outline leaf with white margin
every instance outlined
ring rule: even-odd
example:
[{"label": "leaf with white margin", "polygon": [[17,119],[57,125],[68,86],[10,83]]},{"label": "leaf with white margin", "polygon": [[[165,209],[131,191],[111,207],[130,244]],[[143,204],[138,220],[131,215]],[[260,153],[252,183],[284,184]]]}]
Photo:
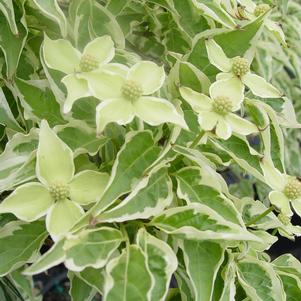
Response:
[{"label": "leaf with white margin", "polygon": [[36,260],[31,266],[27,268],[24,272],[25,275],[33,275],[41,273],[63,262],[64,262],[66,256],[64,250],[63,251],[64,240],[60,240],[55,243],[50,249]]},{"label": "leaf with white margin", "polygon": [[257,258],[249,257],[241,260],[237,263],[237,272],[238,280],[240,284],[246,293],[248,297],[252,300],[261,301],[285,301],[285,295],[282,288],[282,285],[276,273],[270,264],[266,262],[257,260]]},{"label": "leaf with white margin", "polygon": [[283,254],[275,259],[272,263],[273,263],[274,267],[276,270],[288,273],[293,274],[298,277],[301,281],[301,265],[300,261],[291,254]]},{"label": "leaf with white margin", "polygon": [[97,137],[95,133],[95,129],[87,126],[84,122],[73,120],[71,122],[65,125],[59,125],[54,128],[57,133],[58,137],[64,141],[74,152],[74,156],[77,156],[79,154],[88,152],[91,155],[95,155],[101,147],[105,145],[108,140],[105,136]]},{"label": "leaf with white margin", "polygon": [[5,16],[9,24],[11,30],[14,35],[18,35],[18,28],[16,24],[14,9],[13,3],[12,0],[8,0],[4,1],[1,1],[0,4],[0,9]]},{"label": "leaf with white margin", "polygon": [[104,269],[95,269],[91,267],[88,267],[83,270],[84,271],[76,272],[75,273],[76,275],[85,282],[92,287],[93,287],[101,294],[103,294],[103,290],[105,279],[105,273]]},{"label": "leaf with white margin", "polygon": [[247,231],[246,229],[226,220],[215,211],[205,205],[197,203],[190,203],[190,205],[168,209],[161,214],[155,217],[150,223],[151,226],[154,226],[167,233],[172,235],[176,235],[181,238],[197,240],[231,240],[235,241],[240,240],[260,241],[257,237]]},{"label": "leaf with white margin", "polygon": [[200,152],[199,150],[193,149],[188,148],[177,145],[176,144],[173,148],[174,151],[183,155],[189,159],[193,161],[199,165],[201,169],[199,170],[202,178],[202,184],[209,186],[219,191],[219,192],[228,193],[228,188],[227,184],[223,178],[220,174],[216,172],[216,167],[214,163],[207,158],[204,154],[204,152]]},{"label": "leaf with white margin", "polygon": [[231,301],[235,300],[236,288],[235,279],[236,281],[236,265],[232,253],[228,252],[229,259],[226,265],[222,270],[222,279],[224,282],[223,288],[219,301]]},{"label": "leaf with white margin", "polygon": [[86,225],[91,219],[99,214],[111,205],[123,194],[131,192],[137,184],[139,180],[144,176],[145,170],[151,166],[155,162],[159,155],[160,151],[160,147],[156,146],[151,132],[147,131],[143,131],[139,132],[127,134],[125,143],[118,153],[112,169],[111,176],[107,187],[99,202],[97,202],[75,226],[74,230]]},{"label": "leaf with white margin", "polygon": [[139,219],[147,219],[161,213],[165,208],[169,206],[173,198],[172,187],[172,183],[167,173],[167,169],[164,167],[154,172],[153,170],[148,177],[142,179],[127,197],[118,205],[112,209],[104,212],[97,216],[97,220],[103,222],[121,222]]},{"label": "leaf with white margin", "polygon": [[15,82],[17,91],[21,104],[24,109],[24,114],[26,119],[31,119],[32,121],[39,122],[43,119],[47,119],[48,123],[52,126],[59,124],[65,124],[66,120],[62,117],[60,109],[60,105],[52,91],[49,89],[49,85],[47,80],[32,80],[28,81],[16,78]]},{"label": "leaf with white margin", "polygon": [[121,255],[111,260],[106,267],[106,272],[107,272],[104,290],[103,301],[134,301],[132,300],[146,301],[150,301],[150,293],[154,283],[154,281],[147,265],[147,258],[143,251],[136,245],[131,245],[124,249]]},{"label": "leaf with white margin", "polygon": [[192,284],[196,301],[211,300],[213,295],[214,283],[219,269],[224,259],[224,248],[217,243],[209,241],[203,241],[183,240],[180,244],[180,246],[183,251],[183,253],[186,269]]},{"label": "leaf with white margin", "polygon": [[300,300],[301,292],[301,279],[296,276],[295,275],[283,272],[278,272],[278,274],[280,277],[286,296],[286,301],[298,301]]},{"label": "leaf with white margin", "polygon": [[183,301],[194,301],[195,299],[194,294],[194,290],[191,282],[184,267],[180,266],[182,267],[178,267],[177,271],[175,272],[175,276],[178,286],[180,290],[181,297]]},{"label": "leaf with white margin", "polygon": [[38,221],[31,223],[26,223],[18,221],[14,221],[7,224],[1,229],[0,238],[0,276],[3,276],[16,269],[20,267],[26,263],[31,261],[31,258],[37,254],[48,234],[45,228],[43,221]]},{"label": "leaf with white margin", "polygon": [[75,274],[69,270],[68,275],[68,276],[70,283],[69,295],[70,295],[72,301],[91,301],[95,295],[96,294],[96,290],[81,279]]},{"label": "leaf with white margin", "polygon": [[231,28],[231,29],[235,28],[236,25],[232,18],[226,13],[218,3],[215,3],[215,1],[207,0],[200,1],[196,0],[192,0],[193,3],[197,9],[199,9],[202,14],[211,18],[217,22],[223,25],[227,28]]},{"label": "leaf with white margin", "polygon": [[265,231],[261,230],[250,230],[251,234],[252,233],[261,239],[261,241],[260,243],[256,242],[250,242],[250,247],[255,250],[259,252],[264,252],[264,251],[269,249],[273,244],[277,242],[278,238],[277,236],[272,235]]},{"label": "leaf with white margin", "polygon": [[[0,88],[0,123],[8,128],[18,132],[22,132],[24,131],[23,129],[16,120],[11,110],[5,95],[3,92],[3,89]],[[1,8],[1,2],[0,4],[0,10]]]},{"label": "leaf with white margin", "polygon": [[121,232],[117,229],[106,227],[92,229],[85,230],[73,236],[70,236],[66,241],[63,248],[64,248],[66,255],[65,264],[68,269],[74,271],[81,271],[88,267],[92,267],[97,269],[104,267],[111,256],[114,252],[119,246],[124,239]]},{"label": "leaf with white margin", "polygon": [[224,151],[231,156],[234,161],[249,173],[264,183],[264,178],[261,173],[260,160],[264,157],[248,144],[249,143],[245,137],[240,137],[237,135],[233,135],[227,140],[218,139],[210,138],[210,140],[214,146]]},{"label": "leaf with white margin", "polygon": [[31,180],[35,178],[35,170],[34,151],[36,150],[38,143],[38,136],[37,129],[33,128],[28,134],[24,134],[20,133],[15,134],[6,144],[5,150],[0,154],[0,192],[11,189],[15,186],[20,184]]},{"label": "leaf with white margin", "polygon": [[145,252],[149,269],[154,279],[154,285],[152,288],[150,301],[164,301],[168,292],[170,282],[172,275],[177,269],[177,258],[175,254],[169,245],[163,241],[153,236],[146,232],[147,231],[143,228],[138,231],[137,238],[137,243],[141,248]]},{"label": "leaf with white margin", "polygon": [[62,36],[65,37],[67,36],[67,21],[63,12],[57,2],[57,0],[33,0],[34,2],[45,16],[57,23],[59,25]]},{"label": "leaf with white margin", "polygon": [[219,214],[224,218],[229,221],[239,225],[243,225],[243,222],[238,211],[236,209],[232,202],[218,191],[212,187],[215,184],[208,185],[208,179],[206,179],[206,174],[202,173],[200,168],[196,167],[186,167],[177,172],[176,176],[178,184],[177,190],[177,194],[179,198],[183,199],[189,204],[194,202],[203,204],[209,207],[215,211]]}]

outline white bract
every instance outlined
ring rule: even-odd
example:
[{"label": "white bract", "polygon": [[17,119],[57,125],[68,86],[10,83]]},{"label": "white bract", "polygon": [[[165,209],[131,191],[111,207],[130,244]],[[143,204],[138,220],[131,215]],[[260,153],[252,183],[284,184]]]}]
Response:
[{"label": "white bract", "polygon": [[165,78],[165,73],[163,68],[150,61],[140,61],[130,68],[124,66],[123,70],[118,70],[118,72],[110,72],[106,71],[100,72],[93,72],[82,75],[89,83],[93,96],[103,101],[98,105],[96,115],[97,131],[99,135],[104,130],[105,126],[111,122],[115,122],[121,125],[129,124],[136,115],[138,117],[150,125],[155,126],[167,122],[173,123],[187,129],[187,126],[183,117],[178,113],[176,109],[168,100],[150,95],[158,91],[163,85]]},{"label": "white bract", "polygon": [[273,163],[269,160],[263,160],[261,165],[264,175],[266,183],[274,190],[270,192],[269,197],[270,200],[273,205],[280,209],[281,213],[286,216],[292,216],[293,214],[290,206],[292,206],[298,215],[301,216],[301,184],[300,180],[295,177],[286,174],[282,174],[279,170],[274,167]]},{"label": "white bract", "polygon": [[254,95],[264,98],[277,98],[282,97],[281,92],[263,78],[250,72],[250,64],[246,58],[240,57],[228,58],[222,49],[213,39],[210,39],[205,41],[209,61],[221,71],[223,71],[216,76],[217,81],[212,84],[210,88],[210,94],[214,98],[219,94],[232,99],[237,103],[241,103],[244,98],[245,85],[251,90]]},{"label": "white bract", "polygon": [[181,87],[180,90],[181,95],[191,106],[198,114],[198,120],[202,129],[206,131],[211,131],[215,128],[215,134],[222,139],[228,139],[232,134],[232,132],[244,135],[248,135],[252,133],[258,132],[257,127],[249,121],[244,119],[233,113],[234,112],[240,109],[240,103],[237,99],[226,96],[222,93],[218,94],[210,94],[211,98],[203,94],[196,92],[189,88],[185,87]]},{"label": "white bract", "polygon": [[109,176],[105,173],[101,173],[90,170],[86,170],[74,175],[73,151],[49,128],[47,121],[42,121],[39,136],[39,143],[37,152],[36,173],[39,182],[31,182],[20,186],[3,201],[0,205],[0,213],[12,213],[21,220],[28,222],[36,220],[46,215],[46,227],[52,238],[56,240],[67,233],[74,224],[81,217],[84,212],[82,206],[95,202],[100,198],[109,180]]},{"label": "white bract", "polygon": [[62,72],[67,74],[62,80],[67,89],[67,97],[64,103],[64,107],[63,109],[64,113],[68,113],[71,109],[75,101],[80,98],[86,97],[91,95],[88,84],[84,78],[79,76],[80,74],[87,73],[96,70],[103,70],[105,67],[110,68],[114,68],[116,64],[108,64],[113,58],[115,54],[115,50],[113,41],[110,36],[105,36],[99,37],[93,40],[86,45],[82,53],[71,45],[71,43],[67,40],[62,39],[56,40],[51,40],[45,35],[43,46],[44,59],[48,67]]}]

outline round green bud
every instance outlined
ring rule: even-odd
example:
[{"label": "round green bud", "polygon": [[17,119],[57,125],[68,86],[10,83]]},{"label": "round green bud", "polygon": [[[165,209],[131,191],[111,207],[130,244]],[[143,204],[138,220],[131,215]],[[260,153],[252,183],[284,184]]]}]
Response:
[{"label": "round green bud", "polygon": [[212,107],[213,111],[220,115],[225,115],[232,111],[233,107],[231,102],[229,98],[228,97],[220,96],[215,98],[212,104]]},{"label": "round green bud", "polygon": [[237,77],[241,77],[248,73],[250,70],[250,68],[248,60],[244,58],[240,57],[236,57],[233,59],[232,66],[232,71]]},{"label": "round green bud", "polygon": [[267,4],[261,4],[257,5],[254,11],[254,15],[257,17],[258,17],[263,14],[270,10],[270,6]]},{"label": "round green bud", "polygon": [[87,54],[85,55],[83,55],[80,61],[79,67],[82,72],[89,72],[94,70],[98,68],[99,64],[99,63],[95,57],[91,55]]},{"label": "round green bud", "polygon": [[278,214],[278,217],[279,221],[285,225],[289,225],[291,221],[291,218],[290,217],[286,215],[281,212],[281,213]]},{"label": "round green bud", "polygon": [[61,183],[53,183],[49,188],[50,194],[53,200],[55,201],[59,201],[64,200],[70,197],[70,191],[69,186]]},{"label": "round green bud", "polygon": [[292,179],[286,184],[283,193],[284,191],[285,196],[289,199],[294,200],[300,197],[301,197],[301,183],[300,181],[296,179]]},{"label": "round green bud", "polygon": [[131,101],[135,101],[139,99],[142,95],[143,91],[141,85],[138,83],[132,80],[127,80],[122,87],[121,90],[123,97]]}]

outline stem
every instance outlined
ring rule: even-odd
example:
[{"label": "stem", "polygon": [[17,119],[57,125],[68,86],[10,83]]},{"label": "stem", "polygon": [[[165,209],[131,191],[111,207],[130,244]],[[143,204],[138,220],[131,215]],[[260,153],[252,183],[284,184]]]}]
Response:
[{"label": "stem", "polygon": [[275,208],[276,207],[272,206],[266,210],[261,214],[257,216],[247,223],[246,224],[247,227],[253,224],[255,224],[255,223],[263,218],[275,209]]},{"label": "stem", "polygon": [[204,135],[205,134],[202,130],[196,137],[193,141],[191,145],[190,144],[189,148],[195,148],[197,146],[201,139]]}]

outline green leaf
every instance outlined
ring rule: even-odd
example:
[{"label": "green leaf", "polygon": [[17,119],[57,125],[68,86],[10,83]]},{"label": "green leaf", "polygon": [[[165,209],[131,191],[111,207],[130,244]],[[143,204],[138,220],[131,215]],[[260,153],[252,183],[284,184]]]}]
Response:
[{"label": "green leaf", "polygon": [[184,258],[186,269],[192,284],[194,292],[195,297],[195,301],[212,300],[215,278],[216,280],[217,273],[224,259],[224,249],[218,244],[213,242],[207,241],[199,241],[185,240],[179,244],[183,251]]},{"label": "green leaf", "polygon": [[70,281],[70,287],[69,292],[72,301],[91,301],[95,295],[96,293],[95,289],[90,286],[78,277],[73,273],[69,271],[68,273],[68,277]]},{"label": "green leaf", "polygon": [[167,168],[162,168],[157,171],[153,172],[147,177],[141,180],[132,191],[119,205],[108,211],[102,213],[96,218],[102,222],[121,222],[138,219],[147,219],[160,213],[172,202],[173,197],[171,181],[167,174]]},{"label": "green leaf", "polygon": [[284,254],[280,256],[273,261],[274,268],[277,270],[295,275],[301,279],[301,264],[299,260],[292,255],[290,254]]},{"label": "green leaf", "polygon": [[57,2],[57,0],[33,0],[33,1],[45,16],[58,24],[60,28],[62,36],[65,37],[67,36],[67,21],[63,12],[60,8]]},{"label": "green leaf", "polygon": [[105,266],[110,257],[118,247],[124,239],[120,231],[113,228],[105,227],[89,230],[84,230],[78,234],[71,237],[66,241],[63,248],[64,248],[66,255],[65,265],[72,271],[81,271],[88,267],[92,267],[97,269]]},{"label": "green leaf", "polygon": [[159,147],[155,145],[151,132],[146,131],[142,131],[137,133],[131,133],[126,137],[126,141],[125,143],[119,152],[113,166],[109,183],[99,202],[95,204],[79,222],[79,223],[75,225],[75,229],[79,228],[83,225],[87,224],[90,221],[91,217],[95,217],[115,202],[117,198],[126,193],[128,193],[137,185],[138,179],[142,178],[146,169],[150,167],[155,161],[159,155],[160,151]]},{"label": "green leaf", "polygon": [[226,220],[216,212],[210,208],[202,204],[196,203],[192,203],[182,207],[177,207],[166,210],[161,214],[155,217],[150,224],[169,234],[176,235],[181,238],[197,240],[253,240],[258,241],[258,239],[244,228]]},{"label": "green leaf", "polygon": [[65,124],[66,122],[62,116],[60,110],[60,106],[51,90],[50,90],[46,81],[45,80],[33,81],[27,81],[19,79],[16,79],[16,85],[20,92],[21,103],[25,110],[25,115],[31,119],[37,122],[45,118],[49,123],[51,127],[57,124]]},{"label": "green leaf", "polygon": [[35,168],[34,151],[36,150],[38,142],[38,135],[36,129],[33,129],[27,134],[16,133],[6,145],[5,150],[1,153],[0,158],[0,192],[11,189],[15,186],[27,181],[29,181],[35,178]]},{"label": "green leaf", "polygon": [[249,173],[251,174],[263,182],[264,182],[263,174],[262,176],[261,172],[260,161],[263,156],[250,146],[246,138],[244,138],[232,135],[229,139],[225,140],[210,139],[214,146],[222,150],[232,157],[234,161]]},{"label": "green leaf", "polygon": [[138,246],[134,245],[131,245],[123,250],[122,254],[108,263],[106,269],[107,274],[105,283],[103,301],[130,301],[134,300],[145,301],[149,301],[148,295],[152,287],[153,283],[147,264],[147,260],[146,256]]},{"label": "green leaf", "polygon": [[176,175],[177,180],[178,184],[177,193],[178,197],[184,199],[188,204],[194,202],[203,204],[209,207],[215,211],[227,220],[238,225],[242,225],[243,223],[239,213],[236,209],[231,201],[214,188],[209,186],[212,179],[206,179],[206,172],[201,172],[200,168],[194,167],[188,167],[180,170]]},{"label": "green leaf", "polygon": [[14,270],[20,267],[27,262],[29,262],[34,255],[36,255],[42,245],[48,234],[45,230],[44,221],[38,221],[31,223],[25,223],[18,221],[14,222],[14,221],[7,224],[1,229],[0,236],[0,274],[1,276],[5,275]]},{"label": "green leaf", "polygon": [[18,32],[14,34],[10,29],[10,25],[7,20],[4,14],[0,11],[0,47],[4,53],[6,65],[6,72],[8,79],[11,79],[16,73],[17,68],[22,51],[26,41],[27,35],[27,30],[22,16],[21,20],[16,20],[17,28]]},{"label": "green leaf", "polygon": [[147,258],[147,263],[150,271],[154,279],[154,286],[152,287],[150,301],[164,301],[166,296],[168,292],[170,281],[173,274],[177,268],[177,258],[170,246],[163,241],[151,235],[144,230],[146,229],[140,229],[137,235],[137,243],[145,253]]},{"label": "green leaf", "polygon": [[85,123],[77,121],[73,121],[65,125],[60,125],[56,127],[56,131],[59,138],[60,138],[75,152],[75,156],[81,153],[85,153],[87,152],[91,155],[95,155],[101,147],[105,145],[108,140],[106,137],[96,137],[96,131],[85,124]]},{"label": "green leaf", "polygon": [[1,1],[0,5],[0,9],[5,16],[9,24],[11,30],[14,35],[17,35],[18,33],[18,29],[15,18],[15,14],[12,0],[4,0],[6,1]]},{"label": "green leaf", "polygon": [[282,301],[286,300],[284,292],[283,292],[281,283],[275,272],[270,264],[266,262],[257,260],[254,258],[247,258],[238,262],[237,265],[238,270],[237,273],[239,282],[242,287],[245,291],[247,295],[251,300],[266,301]]},{"label": "green leaf", "polygon": [[103,290],[105,279],[105,273],[104,269],[96,269],[89,267],[87,269],[86,267],[83,271],[77,272],[76,271],[76,275],[89,285],[92,287],[93,287],[101,294],[103,294]]},{"label": "green leaf", "polygon": [[95,36],[102,36],[106,34],[110,35],[116,44],[117,47],[123,49],[125,46],[125,38],[123,34],[122,30],[115,17],[109,10],[98,3],[94,2],[94,5],[92,11],[92,16],[91,25],[93,29],[93,32]]},{"label": "green leaf", "polygon": [[48,251],[41,256],[29,267],[24,271],[24,274],[29,275],[33,275],[38,274],[47,270],[61,263],[65,260],[65,253],[63,249],[64,241],[65,240],[61,240],[57,242],[48,250]]},{"label": "green leaf", "polygon": [[8,128],[18,132],[22,132],[24,131],[20,126],[13,115],[11,111],[10,107],[4,94],[2,89],[0,89],[0,123]]},{"label": "green leaf", "polygon": [[283,286],[286,296],[286,301],[296,301],[300,300],[301,292],[301,280],[297,276],[287,273],[281,272],[277,274],[280,276]]}]

